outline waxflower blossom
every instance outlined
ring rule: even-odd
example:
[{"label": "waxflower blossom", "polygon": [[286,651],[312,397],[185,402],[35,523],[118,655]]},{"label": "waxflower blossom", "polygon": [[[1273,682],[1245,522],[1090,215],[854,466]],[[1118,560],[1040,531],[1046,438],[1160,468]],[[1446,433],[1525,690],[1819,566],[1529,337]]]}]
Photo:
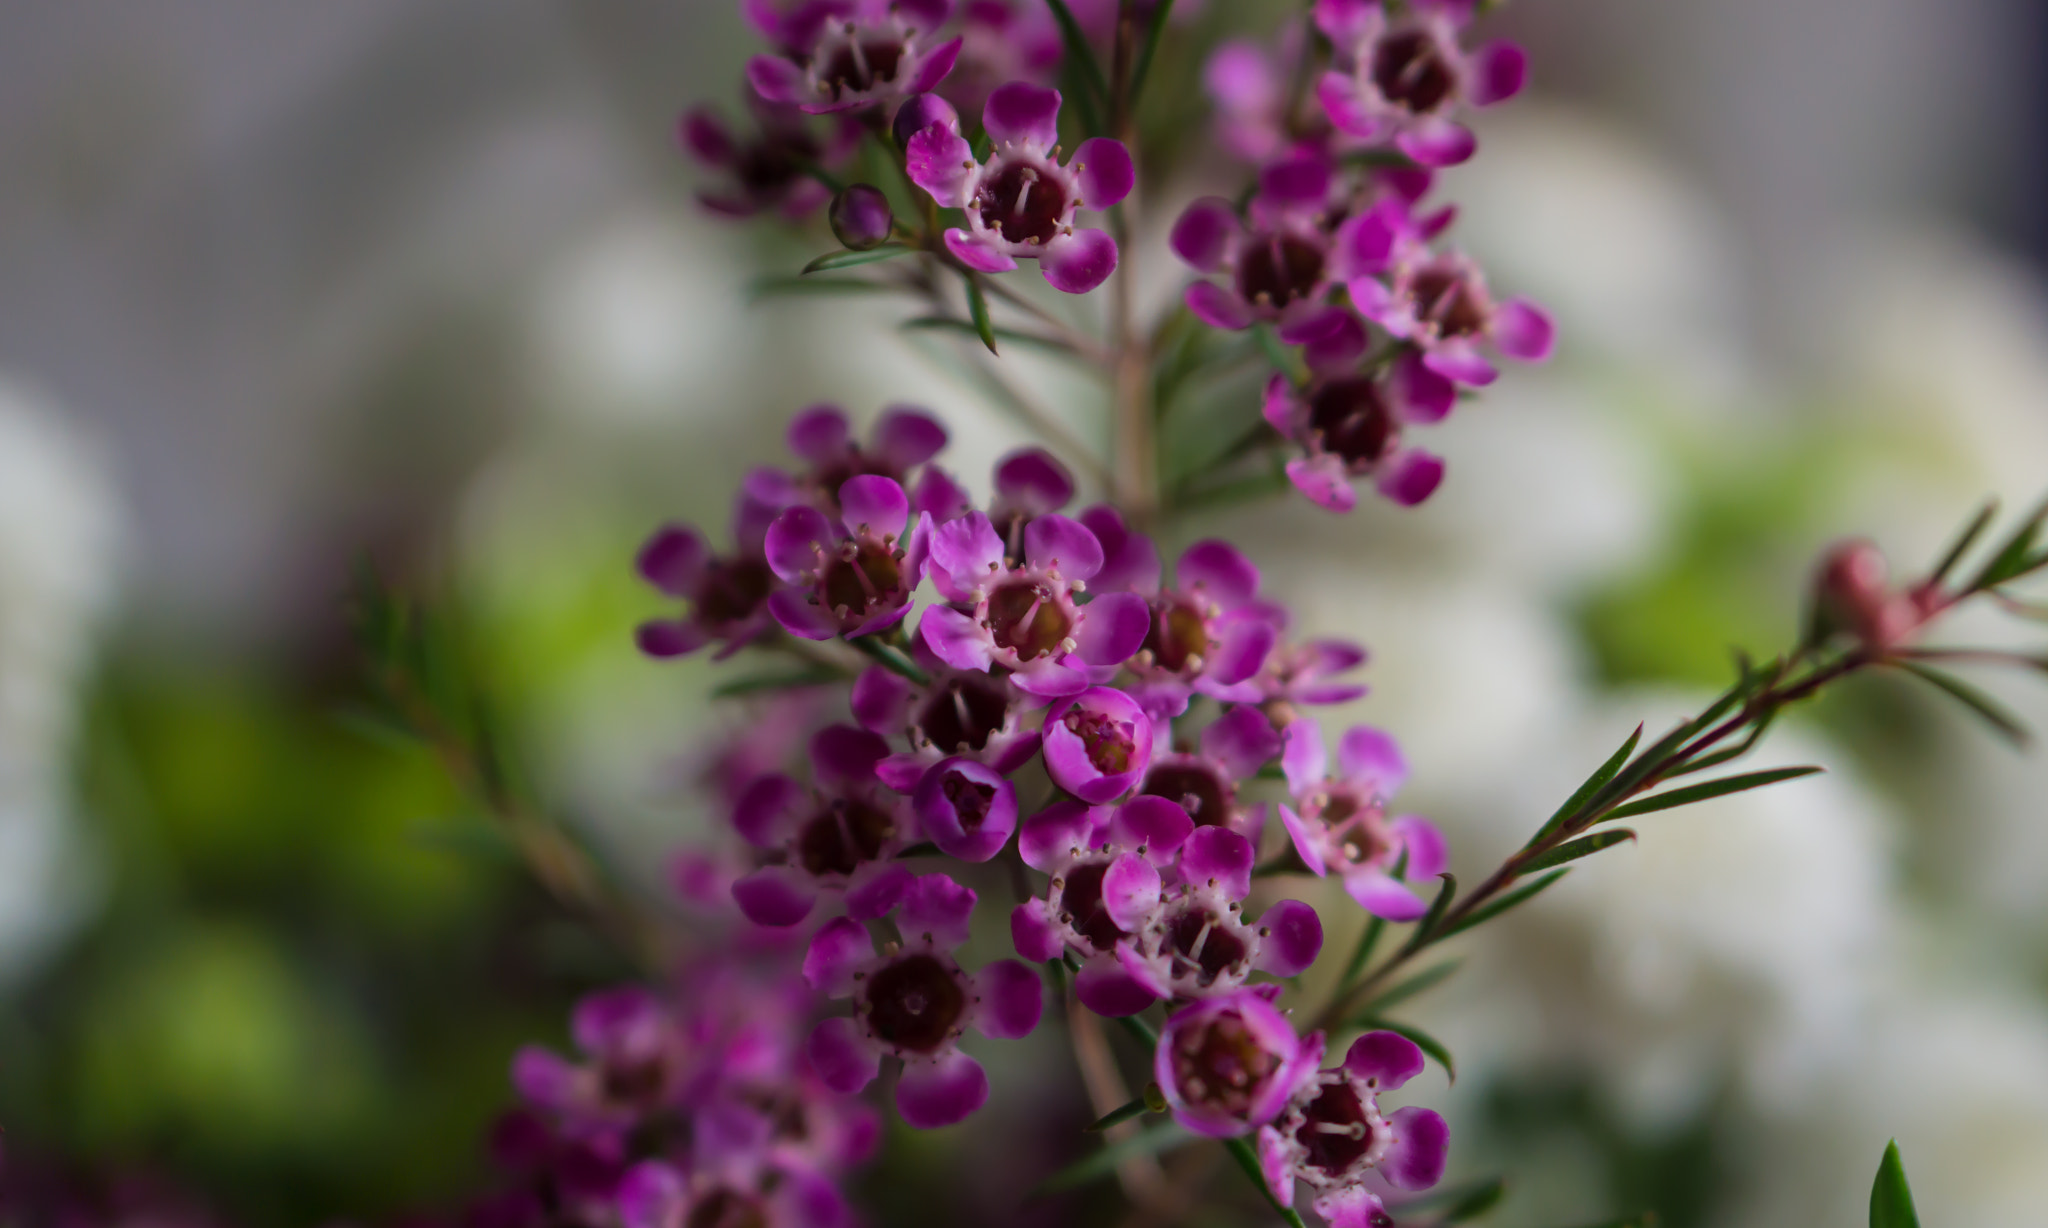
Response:
[{"label": "waxflower blossom", "polygon": [[1323,936],[1320,920],[1312,906],[1297,900],[1279,900],[1254,923],[1243,916],[1243,902],[1250,890],[1255,849],[1245,837],[1221,827],[1197,828],[1182,846],[1172,873],[1178,884],[1166,890],[1142,933],[1118,950],[1122,966],[1156,998],[1189,1000],[1228,993],[1243,985],[1254,970],[1282,977],[1295,976],[1312,965],[1321,948]]},{"label": "waxflower blossom", "polygon": [[1261,706],[1276,727],[1284,730],[1298,717],[1298,707],[1347,703],[1363,697],[1370,689],[1363,684],[1332,681],[1338,675],[1348,673],[1367,662],[1367,650],[1352,641],[1323,639],[1299,643],[1282,642],[1268,655],[1265,667],[1256,679]]},{"label": "waxflower blossom", "polygon": [[1003,84],[1020,80],[1040,85],[1049,85],[1057,75],[1064,53],[1064,42],[1057,23],[1043,0],[965,0],[961,7],[962,49],[956,67],[940,89],[962,112],[978,112],[984,108],[991,93]]},{"label": "waxflower blossom", "polygon": [[867,108],[933,89],[951,71],[962,47],[959,37],[933,46],[932,36],[951,14],[950,0],[813,0],[781,15],[764,2],[747,3],[745,11],[764,36],[781,48],[781,56],[755,55],[747,64],[746,75],[758,94],[768,102],[792,104],[811,114]]},{"label": "waxflower blossom", "polygon": [[1266,715],[1256,706],[1240,704],[1202,730],[1195,751],[1173,751],[1163,739],[1154,743],[1159,749],[1144,776],[1139,792],[1172,800],[1184,808],[1197,825],[1229,828],[1255,841],[1264,827],[1265,806],[1246,808],[1239,804],[1237,782],[1250,778],[1282,750],[1282,739]]},{"label": "waxflower blossom", "polygon": [[1382,0],[1317,0],[1314,16],[1319,29],[1331,40],[1342,66],[1323,75],[1316,92],[1336,128],[1366,142],[1392,144],[1423,166],[1449,166],[1468,160],[1477,146],[1472,133],[1454,118],[1463,107],[1484,107],[1510,98],[1521,90],[1527,78],[1526,54],[1511,42],[1492,42],[1469,54],[1459,45],[1461,32],[1472,16],[1473,0],[1408,0],[1395,15]]},{"label": "waxflower blossom", "polygon": [[1344,315],[1327,304],[1331,290],[1345,279],[1383,265],[1386,251],[1359,245],[1381,238],[1380,228],[1366,226],[1360,217],[1340,219],[1334,169],[1326,157],[1311,152],[1274,163],[1261,170],[1258,190],[1242,221],[1231,201],[1209,196],[1193,202],[1176,222],[1169,239],[1174,252],[1197,272],[1227,274],[1226,282],[1197,281],[1184,293],[1187,308],[1206,323],[1222,329],[1243,330],[1260,321],[1276,324],[1283,341],[1302,345],[1338,327]]},{"label": "waxflower blossom", "polygon": [[1008,669],[1014,686],[1041,699],[1072,695],[1086,689],[1097,670],[1112,670],[1138,651],[1148,622],[1145,600],[1130,593],[1104,594],[1083,606],[1075,599],[1103,565],[1100,543],[1084,526],[1062,515],[1034,517],[1024,528],[1022,564],[1012,564],[988,516],[977,512],[938,527],[931,538],[930,573],[938,590],[952,605],[931,605],[921,619],[920,634],[933,653],[953,667],[964,670]]},{"label": "waxflower blossom", "polygon": [[1003,849],[1017,822],[1017,803],[1014,785],[999,773],[971,759],[957,757],[945,760],[928,770],[918,785],[912,799],[923,830],[941,852],[968,862],[985,862]]},{"label": "waxflower blossom", "polygon": [[1083,802],[1091,805],[1111,801],[1130,791],[1146,773],[1155,743],[1153,722],[1134,700],[1122,691],[1107,687],[1094,687],[1052,707],[1047,713],[1042,737],[1045,766],[1054,783]]},{"label": "waxflower blossom", "polygon": [[852,1223],[852,1216],[835,1184],[818,1173],[773,1163],[767,1144],[773,1123],[741,1103],[716,1103],[690,1116],[690,1172],[686,1175],[664,1160],[646,1160],[628,1170],[618,1185],[616,1204],[620,1228],[676,1228],[689,1225],[757,1224],[835,1228]]},{"label": "waxflower blossom", "polygon": [[1402,440],[1406,426],[1439,422],[1456,402],[1453,386],[1412,354],[1403,354],[1382,378],[1361,372],[1313,378],[1306,388],[1296,388],[1283,372],[1274,374],[1265,391],[1263,414],[1269,426],[1304,448],[1304,455],[1287,462],[1286,471],[1293,485],[1316,504],[1335,512],[1348,512],[1356,506],[1355,479],[1371,478],[1380,495],[1403,507],[1423,503],[1441,484],[1445,467],[1442,458]]},{"label": "waxflower blossom", "polygon": [[912,594],[923,576],[932,530],[929,515],[919,515],[906,538],[903,531],[910,522],[909,498],[897,482],[887,477],[865,475],[849,479],[839,490],[840,524],[835,526],[825,514],[807,505],[788,509],[770,527],[764,543],[769,565],[787,586],[771,595],[767,606],[778,623],[791,634],[813,639],[869,635],[897,624],[908,611]]},{"label": "waxflower blossom", "polygon": [[1131,690],[1154,715],[1179,715],[1196,692],[1222,701],[1247,702],[1260,696],[1251,680],[1262,669],[1278,638],[1274,607],[1259,600],[1260,573],[1247,557],[1224,541],[1207,538],[1190,546],[1177,560],[1173,587],[1149,586],[1138,590],[1150,599],[1151,620],[1144,644],[1126,666],[1139,681]]},{"label": "waxflower blossom", "polygon": [[835,238],[848,250],[867,251],[879,247],[890,239],[894,232],[895,222],[887,196],[871,185],[857,182],[834,196],[828,211],[828,221]]},{"label": "waxflower blossom", "polygon": [[982,1106],[989,1090],[981,1064],[957,1048],[957,1041],[971,1025],[994,1039],[1018,1039],[1035,1030],[1042,1011],[1042,987],[1037,973],[1015,960],[998,960],[969,976],[950,953],[967,940],[976,894],[941,873],[919,877],[905,889],[895,920],[905,939],[877,953],[865,928],[849,918],[834,919],[818,932],[804,960],[804,975],[813,988],[832,997],[852,997],[854,1014],[821,1021],[806,1046],[811,1066],[831,1088],[850,1095],[874,1080],[884,1054],[902,1059],[903,1070],[896,1089],[896,1104],[905,1123],[917,1128],[934,1128],[959,1122]]},{"label": "waxflower blossom", "polygon": [[1259,1131],[1256,1148],[1263,1174],[1274,1197],[1284,1205],[1292,1204],[1297,1178],[1314,1190],[1313,1209],[1335,1228],[1392,1228],[1394,1221],[1367,1182],[1369,1174],[1402,1191],[1420,1191],[1433,1187],[1443,1175],[1449,1130],[1439,1113],[1412,1105],[1385,1117],[1377,1101],[1380,1093],[1399,1089],[1423,1069],[1425,1059],[1416,1044],[1397,1033],[1377,1030],[1355,1040],[1341,1066],[1318,1072],[1302,1082],[1279,1118]]},{"label": "waxflower blossom", "polygon": [[750,475],[749,484],[758,499],[771,493],[769,483],[777,477],[797,493],[787,501],[806,500],[828,514],[838,514],[837,496],[847,481],[860,475],[884,476],[909,489],[912,472],[947,445],[945,428],[925,410],[909,406],[891,406],[875,422],[869,443],[864,447],[854,437],[844,410],[830,404],[814,406],[796,415],[787,431],[787,446],[809,465],[806,472],[793,480],[770,469]]},{"label": "waxflower blossom", "polygon": [[1022,534],[1030,519],[1060,511],[1072,498],[1075,490],[1072,475],[1059,460],[1043,448],[1018,449],[998,460],[993,472],[993,492],[988,519],[1012,557],[1022,553]]},{"label": "waxflower blossom", "polygon": [[1011,917],[1012,940],[1020,956],[1041,963],[1072,950],[1083,962],[1075,981],[1076,998],[1099,1015],[1118,1017],[1138,1013],[1161,996],[1127,966],[1129,943],[1150,926],[1160,904],[1163,876],[1195,829],[1184,810],[1164,799],[1139,797],[1113,808],[1058,801],[1027,820],[1019,834],[1019,853],[1026,864],[1049,875],[1048,893],[1017,906]]},{"label": "waxflower blossom", "polygon": [[1279,156],[1289,146],[1288,118],[1289,92],[1283,65],[1298,59],[1302,28],[1298,22],[1290,22],[1282,31],[1276,47],[1269,49],[1264,43],[1249,39],[1230,39],[1219,45],[1203,68],[1203,85],[1215,106],[1217,135],[1222,146],[1241,160],[1261,164]]},{"label": "waxflower blossom", "polygon": [[765,853],[763,866],[733,884],[732,895],[744,915],[755,924],[778,927],[793,926],[809,915],[823,889],[845,892],[849,911],[862,916],[879,916],[891,906],[908,872],[889,861],[916,838],[915,820],[904,800],[883,788],[874,771],[889,749],[881,737],[843,724],[822,729],[810,742],[813,784],[809,789],[780,772],[762,776],[742,795],[734,811],[734,825],[743,840]]},{"label": "waxflower blossom", "polygon": [[1880,653],[1898,647],[1940,609],[1942,599],[1938,589],[1900,591],[1890,587],[1888,562],[1877,546],[1867,540],[1858,539],[1837,543],[1823,556],[1813,586],[1812,632],[1820,637],[1844,631]]},{"label": "waxflower blossom", "polygon": [[1302,862],[1316,875],[1339,874],[1348,893],[1371,914],[1393,921],[1413,921],[1428,912],[1428,904],[1393,873],[1406,856],[1405,878],[1424,882],[1443,872],[1448,846],[1438,828],[1419,815],[1387,819],[1385,801],[1401,787],[1409,769],[1396,741],[1382,731],[1365,726],[1352,727],[1338,743],[1339,777],[1327,776],[1327,755],[1318,723],[1301,716],[1286,730],[1283,765],[1294,804],[1280,804],[1280,817]]},{"label": "waxflower blossom", "polygon": [[572,1036],[588,1062],[577,1064],[539,1046],[526,1046],[515,1056],[513,1084],[529,1103],[552,1112],[565,1120],[582,1125],[619,1125],[670,1106],[682,1088],[689,1053],[674,1018],[649,992],[635,985],[591,995],[577,1004],[572,1017]]},{"label": "waxflower blossom", "polygon": [[995,146],[986,163],[976,163],[970,144],[954,129],[940,123],[926,128],[912,139],[907,150],[907,172],[941,207],[965,209],[968,227],[947,229],[943,239],[954,256],[971,268],[987,274],[1015,269],[1019,258],[1037,259],[1048,282],[1066,293],[1081,294],[1100,286],[1117,268],[1116,242],[1103,230],[1075,228],[1075,211],[1082,207],[1103,211],[1122,201],[1136,183],[1130,153],[1120,141],[1097,137],[1083,142],[1065,165],[1058,160],[1059,91],[1014,81],[993,91],[983,113],[984,130]]},{"label": "waxflower blossom", "polygon": [[1423,365],[1442,377],[1475,387],[1491,384],[1499,372],[1481,351],[1486,346],[1518,361],[1541,362],[1549,357],[1555,345],[1555,327],[1547,313],[1524,297],[1495,301],[1477,264],[1456,250],[1433,255],[1412,249],[1395,257],[1390,277],[1385,280],[1370,276],[1352,278],[1347,289],[1360,314],[1421,351]]},{"label": "waxflower blossom", "polygon": [[686,599],[691,607],[684,617],[649,620],[636,629],[636,641],[643,652],[658,659],[686,655],[715,642],[724,644],[717,659],[727,658],[772,628],[766,601],[779,584],[762,551],[767,528],[798,495],[783,476],[768,468],[748,473],[735,500],[732,525],[735,548],[729,555],[715,555],[696,528],[679,524],[664,524],[648,539],[637,556],[636,567],[642,579],[666,595]]},{"label": "waxflower blossom", "polygon": [[744,217],[772,210],[792,219],[801,218],[826,202],[831,192],[812,172],[812,167],[832,167],[857,146],[859,127],[834,123],[828,137],[822,140],[811,130],[808,118],[798,108],[766,102],[757,97],[750,98],[757,131],[749,137],[739,134],[711,107],[696,107],[678,122],[678,140],[701,165],[726,174],[726,185],[699,193],[699,201],[709,210],[732,217]]},{"label": "waxflower blossom", "polygon": [[1260,988],[1244,987],[1227,994],[1201,999],[1172,1014],[1160,1032],[1153,1073],[1178,1124],[1212,1138],[1246,1135],[1272,1121],[1284,1109],[1304,1079],[1313,1078],[1325,1044],[1320,1031],[1301,1038]]},{"label": "waxflower blossom", "polygon": [[920,640],[913,640],[909,652],[930,681],[920,687],[887,667],[873,665],[855,680],[850,701],[856,722],[876,735],[905,738],[911,749],[891,754],[877,765],[877,775],[897,792],[912,792],[931,767],[948,758],[968,758],[1006,776],[1034,758],[1040,749],[1040,730],[1024,726],[1022,697],[1003,676],[948,667]]}]

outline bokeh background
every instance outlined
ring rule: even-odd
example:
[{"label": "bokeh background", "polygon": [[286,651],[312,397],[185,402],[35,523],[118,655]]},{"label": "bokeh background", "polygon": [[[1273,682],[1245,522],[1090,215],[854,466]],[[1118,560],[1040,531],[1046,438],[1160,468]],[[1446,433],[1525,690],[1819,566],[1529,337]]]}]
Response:
[{"label": "bokeh background", "polygon": [[[735,473],[774,456],[786,416],[811,401],[927,403],[956,425],[952,470],[972,476],[1024,436],[869,300],[750,303],[748,282],[824,248],[704,214],[670,131],[682,105],[737,98],[748,33],[725,0],[84,1],[0,6],[0,1117],[12,1170],[254,1226],[378,1221],[455,1204],[484,1174],[480,1141],[521,1040],[559,1038],[572,995],[623,971],[616,956],[538,891],[422,751],[369,738],[346,716],[362,685],[341,609],[359,559],[451,607],[540,796],[625,867],[650,866],[707,818],[675,780],[690,738],[720,727],[707,666],[645,663],[627,633],[654,605],[631,580],[630,554],[656,518],[720,522]],[[1534,51],[1535,90],[1483,122],[1481,156],[1445,183],[1496,283],[1547,302],[1564,329],[1557,361],[1510,377],[1438,433],[1452,479],[1425,509],[1330,518],[1297,499],[1184,524],[1249,546],[1310,629],[1369,641],[1374,694],[1348,715],[1398,731],[1417,765],[1409,800],[1452,831],[1460,872],[1485,869],[1641,719],[1668,720],[1724,679],[1730,644],[1768,652],[1794,635],[1806,560],[1832,537],[1867,532],[1901,560],[1925,560],[1988,492],[2022,507],[2048,490],[2048,11],[2014,0],[1522,0],[1495,20]],[[1998,1228],[2039,1221],[2048,1183],[2048,763],[2014,753],[1927,696],[1877,680],[1848,688],[1784,728],[1771,757],[1830,764],[1829,776],[1663,818],[1469,950],[1468,972],[1413,1012],[1460,1053],[1460,1081],[1419,1085],[1454,1121],[1458,1174],[1509,1173],[1505,1226],[1569,1223],[1654,1205],[1674,1228],[1858,1225],[1877,1154],[1897,1134],[1929,1224]],[[905,1144],[871,1185],[883,1221],[1011,1220],[1021,1176],[979,1181],[1013,1124]],[[1040,1087],[1047,1114],[1077,1112],[1056,1045],[997,1068],[998,1087]],[[1157,302],[1178,285],[1156,227],[1133,254]],[[2048,726],[2048,686],[1992,675],[1982,684]],[[1056,404],[1095,439],[1098,407],[1083,390],[1051,384]],[[1223,16],[1269,21],[1281,6],[1211,4],[1196,41]],[[1150,188],[1162,213],[1211,184],[1187,176]]]}]

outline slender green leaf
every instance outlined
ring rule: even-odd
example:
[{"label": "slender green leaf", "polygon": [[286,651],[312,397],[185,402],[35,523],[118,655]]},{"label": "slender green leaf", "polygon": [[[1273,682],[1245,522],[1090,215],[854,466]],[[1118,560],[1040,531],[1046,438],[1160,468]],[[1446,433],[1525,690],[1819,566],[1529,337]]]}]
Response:
[{"label": "slender green leaf", "polygon": [[801,275],[805,276],[885,261],[909,254],[917,249],[901,243],[888,243],[874,249],[863,251],[842,250],[825,254],[813,260],[802,269]]},{"label": "slender green leaf", "polygon": [[1605,830],[1577,839],[1530,859],[1522,868],[1522,874],[1531,874],[1556,867],[1593,854],[1619,843],[1636,840],[1636,832],[1625,828]]},{"label": "slender green leaf", "polygon": [[1931,574],[1930,581],[1938,585],[1957,565],[1994,519],[1999,508],[1999,501],[1994,498],[1987,502],[1952,545]]},{"label": "slender green leaf", "polygon": [[1168,1151],[1194,1140],[1196,1135],[1169,1121],[1104,1147],[1056,1172],[1035,1186],[1024,1198],[1027,1203],[1054,1194],[1081,1187],[1112,1175],[1118,1167],[1127,1161]]},{"label": "slender green leaf", "polygon": [[2044,502],[2029,517],[1968,585],[1966,591],[1975,592],[1991,588],[2022,575],[2027,571],[2044,522],[2048,520],[2048,502]]},{"label": "slender green leaf", "polygon": [[1544,891],[1569,873],[1569,868],[1556,870],[1533,882],[1524,884],[1477,908],[1454,924],[1443,936],[1447,938],[1477,927],[1516,907]]},{"label": "slender green leaf", "polygon": [[1382,1030],[1394,1032],[1406,1038],[1443,1067],[1451,1082],[1455,1083],[1456,1071],[1453,1056],[1446,1046],[1425,1031],[1410,1025],[1372,1016],[1358,1019],[1358,1026],[1370,1030]]},{"label": "slender green leaf", "polygon": [[843,681],[849,676],[845,672],[820,666],[809,669],[752,675],[733,680],[716,688],[712,693],[715,698],[735,697],[764,692],[777,691],[822,685]]},{"label": "slender green leaf", "polygon": [[1888,1144],[1875,1179],[1871,1196],[1869,1222],[1871,1228],[1919,1228],[1919,1222],[1897,1144],[1895,1140]]},{"label": "slender green leaf", "polygon": [[927,673],[900,650],[884,642],[875,634],[850,639],[846,642],[880,664],[920,686],[928,684],[930,679]]},{"label": "slender green leaf", "polygon": [[396,716],[367,705],[351,705],[337,707],[329,713],[330,718],[340,727],[368,741],[374,742],[389,748],[410,750],[419,746],[422,740],[418,731]]},{"label": "slender green leaf", "polygon": [[1377,995],[1364,1004],[1358,1018],[1375,1017],[1397,1004],[1413,998],[1434,987],[1455,973],[1463,961],[1454,958],[1416,975]]},{"label": "slender green leaf", "polygon": [[1996,701],[1974,687],[1953,676],[1911,661],[1900,661],[1898,665],[1942,690],[1970,709],[2016,746],[2024,747],[2031,741],[2031,734],[2026,725]]},{"label": "slender green leaf", "polygon": [[1143,1097],[1133,1100],[1109,1112],[1087,1126],[1085,1131],[1098,1134],[1150,1111],[1146,1101]]},{"label": "slender green leaf", "polygon": [[1154,9],[1145,37],[1134,64],[1128,89],[1127,100],[1128,113],[1135,113],[1155,55],[1174,5],[1173,0],[1159,0]]},{"label": "slender green leaf", "polygon": [[1157,1033],[1148,1022],[1137,1015],[1118,1017],[1116,1021],[1122,1027],[1147,1051],[1156,1050],[1158,1043]]},{"label": "slender green leaf", "polygon": [[1246,1139],[1239,1137],[1222,1140],[1233,1159],[1258,1191],[1262,1194],[1270,1206],[1293,1228],[1306,1228],[1301,1218],[1292,1208],[1279,1202],[1268,1185],[1256,1156],[1250,1144]]},{"label": "slender green leaf", "polygon": [[941,851],[933,841],[922,841],[906,847],[899,851],[895,856],[897,860],[940,855]]},{"label": "slender green leaf", "polygon": [[996,341],[996,336],[986,296],[981,286],[978,276],[970,274],[967,280],[967,295],[973,327],[983,343],[992,355],[999,353]]},{"label": "slender green leaf", "polygon": [[1731,794],[1819,773],[1825,770],[1815,765],[1794,768],[1774,769],[1719,779],[1677,789],[1618,807],[1604,815],[1602,820],[1627,818],[1693,804]]},{"label": "slender green leaf", "polygon": [[[994,327],[992,331],[993,336],[1002,341],[1013,341],[1069,356],[1079,357],[1074,349],[1058,338],[1005,327]],[[971,322],[940,316],[920,316],[904,321],[899,327],[907,330],[922,331],[952,332],[969,337],[980,337],[980,330]]]},{"label": "slender green leaf", "polygon": [[1585,803],[1617,774],[1638,745],[1645,727],[1639,723],[1635,730],[1619,749],[1563,803],[1525,847],[1533,846],[1562,827],[1574,817]]},{"label": "slender green leaf", "polygon": [[1348,989],[1369,960],[1386,926],[1385,920],[1377,915],[1371,915],[1338,983],[1343,989]]},{"label": "slender green leaf", "polygon": [[1412,932],[1406,947],[1411,950],[1418,949],[1427,942],[1448,911],[1457,893],[1457,881],[1454,875],[1446,873],[1439,876],[1443,882],[1428,912]]},{"label": "slender green leaf", "polygon": [[1108,84],[1087,37],[1064,0],[1046,0],[1060,28],[1065,48],[1065,61],[1082,87],[1082,92],[1074,99],[1082,108],[1091,134],[1101,134],[1101,116],[1111,96]]}]

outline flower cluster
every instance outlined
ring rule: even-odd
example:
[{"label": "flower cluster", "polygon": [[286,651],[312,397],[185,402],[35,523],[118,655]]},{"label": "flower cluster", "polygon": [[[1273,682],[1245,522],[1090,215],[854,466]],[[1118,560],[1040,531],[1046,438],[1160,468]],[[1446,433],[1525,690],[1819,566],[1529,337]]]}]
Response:
[{"label": "flower cluster", "polygon": [[[1298,489],[1326,509],[1348,512],[1355,504],[1354,481],[1366,477],[1386,499],[1408,507],[1428,499],[1443,479],[1444,461],[1407,441],[1408,429],[1442,421],[1464,387],[1485,386],[1498,376],[1490,354],[1540,362],[1553,349],[1554,329],[1547,314],[1525,299],[1496,297],[1476,261],[1439,241],[1457,216],[1454,206],[1425,206],[1437,169],[1466,161],[1477,145],[1456,115],[1518,93],[1527,71],[1521,50],[1501,42],[1467,53],[1460,44],[1473,7],[1458,0],[1421,0],[1398,6],[1375,0],[1318,0],[1314,24],[1336,51],[1336,64],[1318,82],[1313,113],[1294,113],[1277,73],[1286,56],[1243,41],[1224,45],[1212,61],[1206,81],[1218,104],[1219,139],[1224,146],[1261,163],[1254,189],[1240,202],[1205,196],[1186,208],[1171,232],[1173,250],[1188,266],[1209,277],[1188,287],[1185,306],[1201,320],[1220,329],[1271,328],[1283,344],[1301,347],[1307,381],[1276,372],[1267,389],[1264,418],[1277,434],[1300,450],[1286,470]],[[1280,38],[1298,45],[1303,33],[1294,28]]]},{"label": "flower cluster", "polygon": [[[770,708],[770,727],[738,738],[716,765],[738,850],[692,862],[690,893],[702,897],[724,863],[731,903],[764,934],[807,943],[802,976],[818,994],[852,1002],[813,1026],[796,1062],[810,1088],[851,1096],[874,1082],[886,1057],[902,1064],[893,1088],[901,1119],[918,1128],[952,1124],[981,1106],[989,1091],[981,1066],[956,1045],[969,1029],[1002,1039],[1030,1033],[1043,1009],[1039,964],[1067,968],[1079,1003],[1105,1017],[1166,1008],[1160,1084],[1180,1120],[1210,1134],[1286,1133],[1291,1166],[1337,1209],[1367,1195],[1353,1177],[1401,1150],[1366,1090],[1355,1118],[1370,1135],[1339,1166],[1314,1097],[1321,1034],[1300,1037],[1274,1003],[1282,980],[1307,971],[1323,948],[1323,921],[1308,902],[1254,894],[1254,873],[1338,874],[1365,910],[1411,921],[1421,902],[1406,882],[1441,872],[1444,842],[1427,820],[1384,813],[1406,770],[1390,737],[1355,728],[1338,745],[1339,775],[1327,775],[1322,730],[1305,710],[1365,692],[1342,677],[1366,658],[1356,644],[1293,641],[1288,610],[1262,591],[1259,568],[1224,540],[1196,541],[1166,568],[1155,543],[1105,504],[1067,515],[1077,484],[1050,453],[1026,448],[998,461],[984,506],[938,463],[947,432],[926,412],[891,408],[862,443],[839,410],[821,406],[798,415],[788,435],[799,466],[752,471],[741,483],[736,553],[716,559],[688,526],[663,527],[641,551],[641,574],[690,607],[641,631],[642,646],[658,657],[713,643],[816,653],[837,642],[865,651],[873,663],[844,675],[843,719],[824,698],[803,771],[786,770],[796,711]],[[690,1077],[652,1006],[638,999],[631,1025],[578,1028],[592,1062],[579,1068],[538,1054],[523,1059],[521,1084],[532,1100],[588,1122],[627,1120],[649,1096],[666,1105]],[[968,970],[956,955],[972,931],[978,892],[927,865],[932,854],[965,867],[1002,859],[1043,876],[1009,912],[1009,940],[1018,956]],[[635,1198],[668,1198],[689,1184],[671,1167],[631,1188]],[[734,1161],[738,1173],[780,1172],[773,1159]],[[1285,832],[1266,830],[1276,804]],[[644,1098],[622,1105],[611,1088]]]}]

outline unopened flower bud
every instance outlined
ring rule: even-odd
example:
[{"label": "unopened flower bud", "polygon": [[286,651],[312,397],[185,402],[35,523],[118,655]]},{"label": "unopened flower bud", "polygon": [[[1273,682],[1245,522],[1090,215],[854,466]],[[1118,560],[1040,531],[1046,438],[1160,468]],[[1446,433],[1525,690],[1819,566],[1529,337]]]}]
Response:
[{"label": "unopened flower bud", "polygon": [[891,237],[894,227],[893,213],[886,197],[878,188],[865,184],[854,184],[838,193],[831,202],[828,217],[833,234],[846,248],[856,251],[866,251],[879,247]]},{"label": "unopened flower bud", "polygon": [[1881,551],[1868,540],[1857,539],[1838,543],[1823,555],[1814,584],[1812,635],[1817,639],[1838,633],[1851,634],[1880,650],[1897,645],[1924,620],[1918,604],[1908,595],[1891,590],[1888,583],[1888,565]]},{"label": "unopened flower bud", "polygon": [[892,131],[899,148],[907,148],[911,138],[931,125],[942,124],[956,133],[959,129],[958,113],[953,106],[937,94],[926,93],[913,96],[905,101],[899,109],[894,120]]}]

